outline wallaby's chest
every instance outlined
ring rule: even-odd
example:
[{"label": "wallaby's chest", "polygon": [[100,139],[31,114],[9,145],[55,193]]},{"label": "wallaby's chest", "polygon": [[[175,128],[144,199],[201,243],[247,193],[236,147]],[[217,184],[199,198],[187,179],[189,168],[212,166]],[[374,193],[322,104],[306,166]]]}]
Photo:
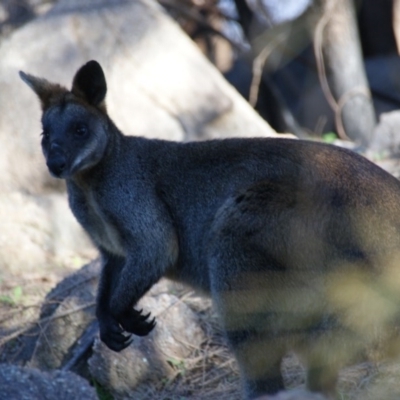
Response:
[{"label": "wallaby's chest", "polygon": [[93,190],[89,189],[83,190],[75,188],[70,191],[70,206],[75,216],[87,232],[95,244],[103,248],[114,255],[125,256],[125,251],[122,244],[120,235],[109,215],[104,208]]}]

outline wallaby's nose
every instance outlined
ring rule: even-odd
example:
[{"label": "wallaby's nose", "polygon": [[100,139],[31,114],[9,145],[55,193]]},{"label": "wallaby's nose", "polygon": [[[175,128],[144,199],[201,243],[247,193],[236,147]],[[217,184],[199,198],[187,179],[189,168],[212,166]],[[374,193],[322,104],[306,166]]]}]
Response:
[{"label": "wallaby's nose", "polygon": [[62,173],[66,168],[66,159],[63,153],[59,152],[54,152],[49,154],[49,156],[47,160],[47,166],[50,172],[56,177],[60,177]]}]

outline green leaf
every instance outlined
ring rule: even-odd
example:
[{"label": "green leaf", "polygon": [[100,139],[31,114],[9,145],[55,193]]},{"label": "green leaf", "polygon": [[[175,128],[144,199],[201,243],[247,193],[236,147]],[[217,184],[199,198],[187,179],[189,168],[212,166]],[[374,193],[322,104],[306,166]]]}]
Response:
[{"label": "green leaf", "polygon": [[167,361],[169,363],[173,366],[180,367],[183,365],[183,361],[181,360],[176,359],[172,358],[168,358]]},{"label": "green leaf", "polygon": [[15,302],[17,302],[21,299],[22,295],[22,287],[20,286],[18,286],[13,289],[13,296],[12,296]]},{"label": "green leaf", "polygon": [[331,144],[332,143],[338,138],[335,132],[329,132],[322,135],[322,137],[324,142],[327,143]]},{"label": "green leaf", "polygon": [[185,362],[186,361],[173,358],[168,358],[167,361],[171,366],[176,368],[179,372],[181,375],[185,375],[186,369]]},{"label": "green leaf", "polygon": [[14,303],[15,305],[15,302],[11,297],[6,295],[2,295],[1,297],[0,295],[0,303],[13,305]]}]

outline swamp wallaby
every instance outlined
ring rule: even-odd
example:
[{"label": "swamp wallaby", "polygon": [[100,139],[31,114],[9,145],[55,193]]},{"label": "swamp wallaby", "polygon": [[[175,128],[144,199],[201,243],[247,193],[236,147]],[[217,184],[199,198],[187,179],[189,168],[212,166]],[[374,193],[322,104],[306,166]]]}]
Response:
[{"label": "swamp wallaby", "polygon": [[388,354],[400,353],[400,342],[396,330],[400,317],[400,182],[364,158],[350,151],[324,144],[297,140],[269,138],[215,140],[191,143],[181,143],[124,136],[107,114],[105,105],[106,83],[103,71],[97,62],[90,61],[79,69],[74,77],[71,91],[42,79],[20,72],[21,78],[38,94],[43,110],[42,149],[51,175],[66,180],[70,207],[101,253],[104,263],[98,292],[97,311],[101,340],[112,350],[121,351],[131,343],[130,334],[147,335],[155,326],[154,319],[134,308],[139,299],[163,276],[187,283],[210,294],[219,313],[230,345],[239,363],[246,398],[275,393],[284,388],[280,367],[283,356],[290,350],[296,350],[307,366],[308,389],[330,395],[334,393],[339,368],[357,359],[367,347],[383,341]]}]

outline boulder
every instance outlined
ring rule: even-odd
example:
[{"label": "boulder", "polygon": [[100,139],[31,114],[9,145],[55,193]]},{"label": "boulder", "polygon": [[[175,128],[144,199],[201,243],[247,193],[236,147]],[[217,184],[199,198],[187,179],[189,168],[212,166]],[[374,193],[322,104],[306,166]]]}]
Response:
[{"label": "boulder", "polygon": [[97,339],[93,349],[93,354],[89,361],[89,366],[91,374],[97,381],[111,393],[116,400],[132,400],[142,398],[150,398],[146,395],[151,387],[160,389],[168,380],[173,378],[176,374],[185,370],[185,360],[194,350],[198,348],[205,339],[205,335],[199,324],[198,317],[188,306],[173,295],[162,292],[153,296],[146,295],[140,302],[140,307],[147,311],[151,311],[157,322],[156,327],[148,337],[134,337],[133,343],[126,349],[119,353],[113,352]]},{"label": "boulder", "polygon": [[[95,320],[95,303],[98,280],[100,273],[101,265],[100,261],[96,260],[70,275],[59,283],[46,297],[43,303],[38,321],[31,328],[18,337],[18,354],[12,357],[13,362],[48,371],[65,367],[74,356],[75,351],[80,345],[79,341]],[[16,343],[10,343],[4,351],[11,352]],[[95,329],[90,340],[89,349],[97,331]]]},{"label": "boulder", "polygon": [[13,355],[13,362],[46,371],[57,369],[74,371],[85,377],[91,376],[117,398],[133,399],[150,385],[156,386],[170,379],[180,370],[184,370],[186,358],[206,340],[198,317],[192,309],[171,292],[171,282],[162,280],[152,288],[137,305],[156,317],[157,324],[152,333],[145,337],[134,337],[133,343],[126,349],[119,353],[109,350],[98,338],[98,329],[95,313],[96,292],[101,266],[100,260],[96,260],[64,279],[47,295],[36,324],[12,343],[5,347],[4,351],[11,353],[17,344],[17,355]]},{"label": "boulder", "polygon": [[328,399],[324,396],[320,394],[313,393],[306,390],[298,389],[294,389],[296,390],[284,391],[272,396],[263,396],[256,399],[257,400],[326,400]]},{"label": "boulder", "polygon": [[92,400],[99,400],[94,388],[90,386],[86,380],[71,372],[59,371],[55,371],[48,373],[32,368],[26,368],[8,364],[0,364],[0,383],[1,393],[0,397],[3,399],[28,400],[75,400],[79,399]]},{"label": "boulder", "polygon": [[18,69],[70,87],[73,75],[80,66],[91,59],[97,59],[105,69],[109,89],[107,99],[109,114],[124,133],[177,140],[200,139],[214,137],[243,136],[267,136],[275,133],[221,76],[189,39],[155,1],[143,0],[133,2],[118,0],[59,0],[50,11],[18,29],[0,44],[0,106],[2,113],[0,120],[0,171],[0,190],[20,188],[35,192],[51,188],[61,189],[59,181],[50,178],[42,157],[40,147],[40,110],[38,101],[33,94],[18,77]]},{"label": "boulder", "polygon": [[[27,365],[44,370],[50,370],[64,367],[73,356],[75,347],[79,347],[79,341],[87,330],[95,320],[95,305],[97,288],[101,267],[101,260],[96,260],[82,268],[59,283],[46,297],[40,316],[36,338],[29,333],[27,337],[30,342],[34,341],[34,350]],[[89,346],[93,342],[94,330]]]},{"label": "boulder", "polygon": [[398,156],[400,152],[400,137],[398,133],[400,126],[400,111],[391,111],[393,112],[383,113],[380,117],[379,122],[375,129],[373,143],[372,141],[370,152],[371,150],[372,155],[381,153],[382,156],[387,155],[394,155]]},{"label": "boulder", "polygon": [[33,273],[45,275],[49,270],[49,265],[53,271],[57,269],[57,265],[68,265],[69,261],[74,257],[80,256],[84,258],[92,257],[96,254],[90,241],[77,222],[69,209],[65,195],[57,193],[42,195],[32,195],[17,191],[0,193],[0,219],[1,223],[0,242],[0,267],[11,275],[18,275],[22,268],[25,274]]}]

